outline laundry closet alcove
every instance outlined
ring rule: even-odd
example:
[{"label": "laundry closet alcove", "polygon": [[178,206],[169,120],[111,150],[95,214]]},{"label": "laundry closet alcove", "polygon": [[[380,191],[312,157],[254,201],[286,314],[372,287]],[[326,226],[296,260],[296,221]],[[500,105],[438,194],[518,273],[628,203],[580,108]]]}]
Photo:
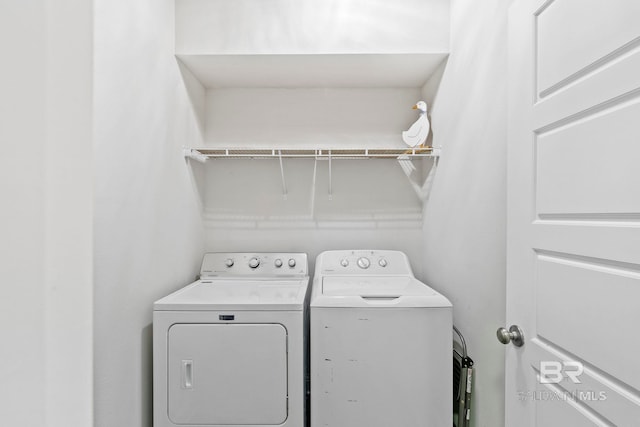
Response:
[{"label": "laundry closet alcove", "polygon": [[[191,166],[203,204],[205,224],[210,227],[234,225],[244,227],[277,226],[316,227],[343,225],[375,228],[383,226],[421,227],[423,203],[428,190],[424,184],[439,155],[430,148],[408,149],[400,136],[418,117],[411,106],[428,96],[425,89],[428,81],[432,87],[448,55],[448,2],[406,0],[390,8],[387,4],[369,5],[365,8],[331,2],[321,6],[309,1],[298,4],[245,2],[252,7],[231,8],[219,1],[176,0],[176,58],[199,121],[202,146],[185,147],[183,154]],[[394,13],[407,23],[401,29]]]}]

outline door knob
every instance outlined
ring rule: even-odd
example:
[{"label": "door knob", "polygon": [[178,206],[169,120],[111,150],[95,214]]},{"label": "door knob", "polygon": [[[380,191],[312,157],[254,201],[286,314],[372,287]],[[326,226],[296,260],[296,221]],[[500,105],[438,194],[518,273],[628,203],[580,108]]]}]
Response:
[{"label": "door knob", "polygon": [[524,343],[524,335],[521,329],[516,325],[511,325],[508,331],[505,327],[499,328],[496,333],[498,339],[501,343],[506,345],[511,342],[517,347],[521,347]]}]

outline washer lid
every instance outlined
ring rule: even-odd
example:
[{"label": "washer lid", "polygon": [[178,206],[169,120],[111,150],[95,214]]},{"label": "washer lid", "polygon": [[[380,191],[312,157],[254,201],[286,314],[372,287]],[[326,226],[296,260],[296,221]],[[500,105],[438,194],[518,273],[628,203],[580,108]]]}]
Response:
[{"label": "washer lid", "polygon": [[435,291],[417,280],[409,276],[391,277],[354,276],[340,277],[332,276],[323,278],[323,286],[322,291],[323,295],[332,296],[385,296],[392,297],[426,295],[437,295]]},{"label": "washer lid", "polygon": [[219,310],[281,310],[296,311],[303,310],[305,297],[309,278],[293,280],[258,280],[250,281],[228,280],[201,280],[193,283],[159,300],[154,303],[154,310],[169,310],[192,311]]},{"label": "washer lid", "polygon": [[451,307],[451,303],[443,296],[425,284],[410,276],[395,276],[389,277],[367,276],[331,276],[322,278],[321,292],[315,292],[311,302],[311,307],[443,307]]}]

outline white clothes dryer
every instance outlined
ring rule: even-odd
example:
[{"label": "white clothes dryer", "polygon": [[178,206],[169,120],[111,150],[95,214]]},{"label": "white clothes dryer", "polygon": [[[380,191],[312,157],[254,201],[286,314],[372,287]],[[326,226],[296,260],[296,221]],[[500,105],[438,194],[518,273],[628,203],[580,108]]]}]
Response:
[{"label": "white clothes dryer", "polygon": [[153,315],[154,427],[194,426],[241,427],[271,426],[298,427],[304,426],[305,406],[305,306],[309,280],[306,253],[209,253],[204,256],[199,280],[155,302]]},{"label": "white clothes dryer", "polygon": [[311,427],[387,427],[392,426],[415,427],[451,427],[452,420],[452,305],[446,298],[414,277],[407,256],[397,251],[362,250],[324,252],[318,256],[310,303],[311,387]]}]

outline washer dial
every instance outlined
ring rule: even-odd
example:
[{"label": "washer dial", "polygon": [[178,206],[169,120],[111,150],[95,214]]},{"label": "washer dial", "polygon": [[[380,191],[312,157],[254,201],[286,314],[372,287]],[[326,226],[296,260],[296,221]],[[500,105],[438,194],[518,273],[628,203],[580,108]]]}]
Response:
[{"label": "washer dial", "polygon": [[360,268],[365,269],[369,268],[370,264],[370,260],[368,258],[364,257],[361,257],[357,260],[357,264]]}]

